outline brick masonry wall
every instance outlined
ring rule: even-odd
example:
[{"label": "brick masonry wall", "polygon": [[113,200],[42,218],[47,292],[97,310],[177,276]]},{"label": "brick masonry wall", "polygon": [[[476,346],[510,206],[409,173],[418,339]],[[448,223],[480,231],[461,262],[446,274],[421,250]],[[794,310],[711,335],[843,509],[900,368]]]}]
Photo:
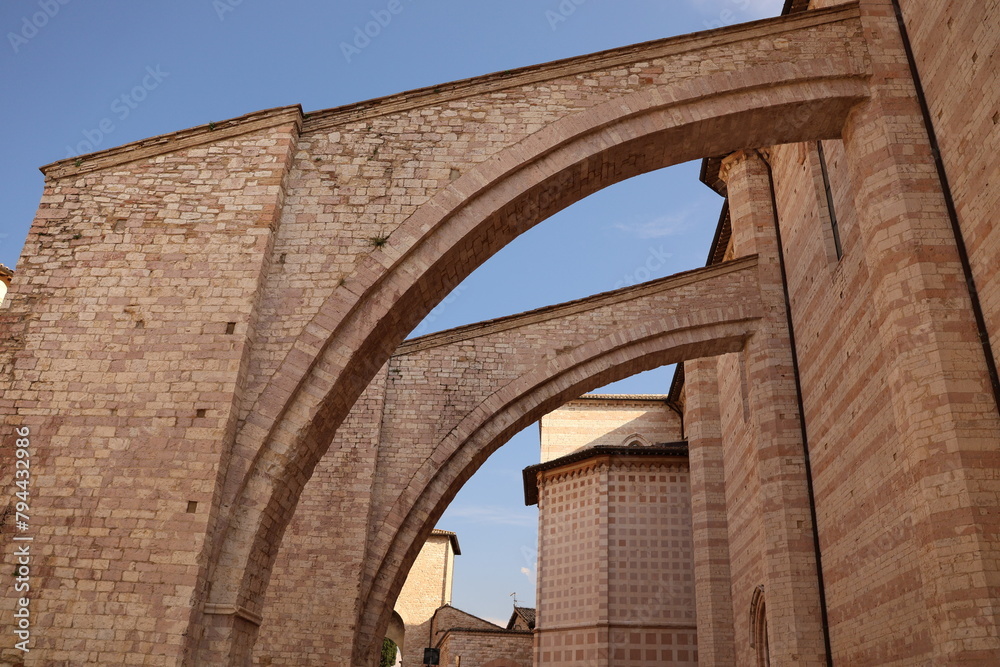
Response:
[{"label": "brick masonry wall", "polygon": [[726,488],[719,398],[718,363],[717,359],[702,359],[684,362],[685,385],[681,396],[689,447],[693,554],[699,662],[705,667],[734,665],[735,654],[729,538],[726,501]]},{"label": "brick masonry wall", "polygon": [[447,633],[441,646],[441,657],[440,666],[445,667],[532,667],[532,633],[508,632],[482,632],[457,630]]},{"label": "brick masonry wall", "polygon": [[549,461],[585,448],[601,445],[616,446],[626,446],[637,440],[644,445],[681,441],[683,437],[679,414],[665,404],[663,400],[624,400],[620,399],[604,400],[585,397],[569,403],[548,414],[540,421],[541,447],[541,462]]},{"label": "brick masonry wall", "polygon": [[1000,32],[996,28],[996,5],[992,2],[964,2],[952,0],[927,4],[911,0],[900,1],[948,176],[991,336],[995,356],[1000,353],[1000,303],[1000,230],[993,219],[1000,208],[1000,192],[996,187],[997,179],[996,156],[1000,148],[1000,70],[997,63]]},{"label": "brick masonry wall", "polygon": [[[253,655],[255,666],[290,665],[329,665],[331,647],[350,646],[356,630],[361,581],[358,575],[367,554],[364,536],[367,532],[376,452],[379,444],[387,371],[385,367],[366,390],[337,435],[349,444],[336,448],[319,463],[299,503],[295,516],[282,541],[264,606],[263,620]],[[440,581],[435,599],[441,601]]]},{"label": "brick masonry wall", "polygon": [[[859,664],[878,664],[882,661],[915,659],[928,649],[925,607],[910,515],[913,500],[912,476],[898,461],[899,442],[891,412],[885,409],[891,400],[886,378],[886,357],[879,345],[874,344],[876,315],[842,143],[824,142],[844,256],[839,262],[831,258],[831,239],[817,151],[813,145],[784,146],[774,150],[775,181],[785,251],[815,485],[832,642],[836,658]],[[879,593],[874,596],[862,581],[874,583]]]},{"label": "brick masonry wall", "polygon": [[[205,594],[206,536],[219,507],[218,483],[236,427],[237,410],[253,340],[259,284],[266,273],[287,162],[291,159],[297,128],[294,116],[278,113],[264,118],[265,127],[220,139],[211,133],[192,133],[195,145],[129,163],[56,179],[51,173],[2,317],[3,336],[1,413],[6,427],[21,423],[32,428],[32,534],[34,538],[31,601],[36,630],[27,664],[123,664],[178,663],[194,605]],[[0,626],[10,629],[13,595],[0,597]],[[13,470],[6,453],[2,468],[5,487]],[[0,646],[11,647],[14,635],[3,632]],[[6,548],[4,571],[15,567]]]},{"label": "brick masonry wall", "polygon": [[771,182],[767,164],[759,151],[741,151],[723,160],[723,177],[727,182],[732,222],[732,244],[736,254],[757,253],[763,315],[758,331],[749,340],[737,362],[736,377],[729,381],[739,386],[740,397],[739,414],[749,425],[751,455],[735,464],[749,468],[759,479],[759,496],[746,506],[730,505],[730,528],[734,512],[758,513],[761,527],[759,548],[763,557],[763,581],[735,580],[733,588],[748,596],[761,584],[766,591],[771,659],[780,664],[823,664],[826,660],[820,593],[809,503],[806,468],[791,349],[771,195]]},{"label": "brick masonry wall", "polygon": [[[926,632],[917,620],[923,604],[908,518],[908,475],[881,446],[893,439],[892,420],[883,408],[888,399],[878,346],[872,346],[870,293],[855,231],[856,215],[845,169],[843,146],[838,142],[824,142],[846,257],[837,263],[815,145],[788,145],[771,150],[796,332],[819,509],[828,602],[835,657],[859,664],[881,664],[891,656],[903,659],[926,649]],[[738,426],[753,422],[745,355],[728,355],[718,360],[726,444],[727,504],[730,510],[733,580],[747,582],[733,590],[736,645],[742,660],[750,660],[748,615],[754,577],[763,582],[764,572],[751,572],[757,557],[749,547],[760,539],[747,499],[756,497],[754,474],[741,463],[750,459],[741,442],[754,442],[755,435]],[[861,581],[879,581],[879,595],[873,599]],[[858,470],[878,470],[871,476],[858,474]]]},{"label": "brick masonry wall", "polygon": [[[995,643],[971,639],[961,643],[934,637],[944,610],[930,599],[936,587],[926,579],[926,540],[914,526],[929,505],[913,473],[923,464],[906,460],[914,449],[892,408],[898,388],[890,377],[901,342],[895,337],[888,343],[879,340],[878,325],[887,316],[871,277],[871,254],[858,212],[858,173],[874,163],[854,155],[839,141],[825,141],[824,145],[844,251],[843,260],[836,259],[815,144],[786,145],[771,150],[786,260],[815,481],[823,559],[835,661],[861,665],[916,664],[928,660],[951,662],[964,652],[988,662],[997,658]],[[997,194],[983,182],[993,170],[981,161],[992,139],[990,116],[996,104],[994,89],[982,83],[996,71],[978,67],[978,49],[995,38],[995,32],[984,28],[983,5],[939,2],[930,12],[903,1],[920,68],[939,83],[927,87],[940,138],[952,151],[948,169],[964,185],[954,189],[973,256],[977,278],[989,294],[990,271],[985,269],[992,246],[993,225],[983,224],[978,211]],[[961,435],[969,461],[981,461],[977,443],[993,419],[977,403],[989,393],[955,394],[951,399],[977,426]],[[731,388],[722,405],[725,414],[739,415],[743,401],[738,391],[742,371],[736,356],[720,362],[722,384]],[[963,597],[982,600],[977,615],[984,626],[992,626],[994,593],[969,591]],[[927,172],[927,149],[920,138],[900,132],[896,141],[909,141],[909,152],[921,155],[920,173]],[[936,557],[940,562],[969,561],[957,539]],[[740,630],[749,600],[735,599],[737,642],[748,636]],[[956,276],[947,250],[926,266]],[[979,481],[973,483],[986,507],[995,503],[995,492]],[[888,3],[871,3],[873,16],[892,17]],[[982,544],[974,550],[989,559],[993,548]],[[733,568],[743,557],[741,547],[733,547]],[[892,22],[882,19],[879,30],[891,35]],[[899,195],[880,194],[881,201],[901,202]],[[924,209],[924,217],[941,210],[937,204]],[[996,463],[984,461],[974,467],[993,470]],[[934,354],[949,354],[950,341]],[[969,340],[965,332],[948,340]],[[970,377],[966,361],[960,376]],[[907,426],[920,420],[904,416]],[[993,527],[984,527],[984,535],[993,535]]]},{"label": "brick masonry wall", "polygon": [[608,473],[608,539],[607,558],[610,664],[637,667],[651,667],[664,664],[698,665],[689,469],[688,463],[650,464],[637,460],[613,465]]},{"label": "brick masonry wall", "polygon": [[536,631],[537,635],[536,664],[551,665],[596,664],[599,648],[607,649],[607,630],[600,631],[599,625],[607,619],[607,566],[603,558],[596,557],[607,545],[607,519],[606,468],[591,467],[573,473],[544,476],[539,491],[539,546]]},{"label": "brick masonry wall", "polygon": [[763,537],[763,528],[759,509],[760,479],[753,465],[757,443],[755,435],[750,426],[752,414],[749,410],[747,388],[740,380],[744,375],[744,354],[739,353],[721,356],[717,361],[717,371],[720,399],[720,422],[723,439],[723,462],[725,474],[725,497],[730,555],[732,615],[734,623],[733,634],[736,639],[736,664],[753,664],[753,659],[745,638],[750,636],[748,616],[753,589],[765,580]]},{"label": "brick masonry wall", "polygon": [[[1000,496],[995,479],[998,424],[937,174],[913,89],[906,83],[909,72],[890,2],[873,1],[862,4],[871,47],[885,53],[876,69],[874,95],[845,128],[843,162],[837,145],[831,146],[838,213],[846,205],[848,244],[857,244],[833,272],[833,289],[808,268],[799,268],[793,295],[805,303],[792,311],[810,331],[803,346],[828,355],[830,326],[841,326],[840,378],[832,378],[819,358],[803,367],[819,381],[805,384],[808,422],[818,426],[817,479],[824,492],[817,497],[824,553],[830,552],[832,586],[846,596],[831,605],[835,652],[858,664],[883,664],[889,657],[940,662],[997,661],[997,588],[991,584],[998,569],[996,510]],[[935,3],[933,9],[902,1],[921,74],[937,84],[925,84],[976,275],[986,304],[995,300],[995,233],[983,217],[984,205],[996,198],[984,155],[997,139],[991,127],[996,105],[995,68],[977,66],[980,50],[997,40],[981,3]],[[855,597],[857,575],[868,574],[877,582],[877,593]],[[839,436],[847,451],[825,454],[831,437]],[[832,403],[829,388],[844,381],[852,384]],[[825,310],[843,313],[842,323],[818,315]],[[987,317],[996,332],[995,311],[987,305]],[[957,525],[965,526],[966,537],[954,534]],[[825,512],[834,519],[823,526]]]},{"label": "brick masonry wall", "polygon": [[454,569],[454,553],[449,536],[432,535],[424,544],[407,577],[404,585],[396,601],[395,609],[405,624],[407,639],[402,657],[404,665],[418,665],[422,663],[423,648],[432,644],[431,622],[438,608],[451,602],[452,592],[452,576]]}]

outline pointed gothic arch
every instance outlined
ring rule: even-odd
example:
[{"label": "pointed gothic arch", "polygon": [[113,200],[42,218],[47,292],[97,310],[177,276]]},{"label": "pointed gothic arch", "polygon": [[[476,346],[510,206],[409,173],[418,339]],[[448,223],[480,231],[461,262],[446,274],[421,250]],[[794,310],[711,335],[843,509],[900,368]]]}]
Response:
[{"label": "pointed gothic arch", "polygon": [[[212,558],[213,583],[209,609],[259,608],[281,536],[303,486],[357,397],[403,338],[466,275],[521,232],[594,191],[634,175],[708,155],[724,154],[741,147],[837,137],[850,110],[867,96],[864,62],[846,55],[810,61],[769,62],[766,67],[748,67],[643,90],[556,121],[465,174],[412,214],[384,247],[376,248],[324,305],[261,394],[237,440],[224,494],[231,511],[216,532]],[[813,24],[857,20],[857,7],[810,15]],[[223,634],[255,634],[254,628],[236,629],[240,616],[222,620]],[[816,41],[816,33],[782,31],[785,39]],[[760,34],[756,33],[735,49],[755,50]],[[844,51],[843,43],[828,48]]]},{"label": "pointed gothic arch", "polygon": [[754,591],[751,601],[750,610],[750,645],[754,650],[757,667],[770,667],[770,656],[766,604],[763,585],[759,585]]},{"label": "pointed gothic arch", "polygon": [[[288,522],[301,489],[355,399],[411,328],[468,273],[522,231],[590,193],[628,177],[711,154],[723,154],[745,145],[768,145],[837,136],[850,109],[866,96],[866,86],[856,61],[832,59],[817,63],[775,63],[764,68],[714,75],[632,95],[552,124],[462,177],[414,213],[386,246],[373,252],[319,312],[305,336],[265,388],[238,438],[225,494],[232,511],[220,527],[213,556],[215,579],[210,607],[227,609],[259,606],[282,529]],[[767,87],[766,98],[756,92]]]}]

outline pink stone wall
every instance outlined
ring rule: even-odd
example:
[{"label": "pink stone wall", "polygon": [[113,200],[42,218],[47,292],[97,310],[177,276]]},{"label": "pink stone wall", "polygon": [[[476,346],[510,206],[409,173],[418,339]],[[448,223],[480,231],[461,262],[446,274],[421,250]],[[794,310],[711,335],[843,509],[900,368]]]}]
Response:
[{"label": "pink stone wall", "polygon": [[630,400],[615,398],[605,401],[595,397],[584,397],[566,404],[545,416],[540,422],[541,446],[541,461],[545,462],[586,448],[600,445],[615,446],[626,446],[636,441],[646,445],[680,441],[683,437],[679,413],[665,404],[664,397]]},{"label": "pink stone wall", "polygon": [[532,633],[457,630],[446,634],[442,643],[440,665],[444,667],[532,667]]},{"label": "pink stone wall", "polygon": [[615,665],[643,667],[662,664],[698,664],[695,613],[689,477],[686,460],[649,457],[599,456],[539,473],[539,578],[535,659],[538,665]]},{"label": "pink stone wall", "polygon": [[432,621],[438,608],[451,603],[455,553],[454,553],[450,536],[434,534],[424,544],[408,575],[405,583],[396,601],[395,610],[401,617],[405,625],[407,641],[402,655],[403,665],[421,665],[424,647],[432,646]]},{"label": "pink stone wall", "polygon": [[[194,133],[190,147],[58,180],[48,178],[39,211],[25,245],[24,257],[0,318],[4,329],[0,410],[6,425],[22,424],[31,428],[34,555],[31,599],[37,625],[29,661],[43,655],[46,664],[137,664],[180,661],[194,605],[205,595],[206,538],[218,509],[220,485],[236,425],[258,318],[258,295],[269,266],[275,224],[285,190],[284,176],[297,136],[296,112],[265,115],[262,127],[226,137]],[[0,597],[0,626],[10,628],[13,596]],[[13,470],[7,450],[0,480],[8,490]],[[4,549],[4,571],[13,571],[12,550]],[[15,636],[4,631],[0,646],[11,647]]]},{"label": "pink stone wall", "polygon": [[[370,509],[374,454],[378,446],[387,369],[383,369],[359,400],[341,430],[341,435],[350,446],[336,449],[323,459],[314,471],[309,490],[300,500],[295,517],[286,532],[274,567],[276,575],[268,589],[261,628],[254,650],[254,663],[261,666],[294,664],[300,666],[329,664],[330,647],[350,645],[356,628],[360,590],[359,572],[367,554],[364,541],[355,538],[367,531],[367,516]],[[436,600],[442,600],[439,581]]]}]

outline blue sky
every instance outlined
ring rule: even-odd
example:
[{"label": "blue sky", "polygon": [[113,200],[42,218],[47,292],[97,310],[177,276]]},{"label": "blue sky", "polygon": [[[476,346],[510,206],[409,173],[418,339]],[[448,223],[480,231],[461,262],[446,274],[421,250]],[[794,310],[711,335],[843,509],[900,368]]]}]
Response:
[{"label": "blue sky", "polygon": [[[64,158],[263,109],[299,103],[308,112],[429,85],[779,14],[783,0],[394,0],[321,1],[317,0],[174,0],[167,2],[124,0],[7,0],[0,8],[0,91],[0,126],[6,129],[0,174],[0,263],[15,267],[43,188],[39,166]],[[421,334],[593,294],[703,265],[722,201],[697,181],[698,163],[689,163],[626,181],[579,202],[526,233],[475,272],[415,330]],[[538,430],[533,425],[496,453],[466,486],[438,525],[457,532],[464,552],[456,562],[455,605],[483,617],[506,621],[514,592],[521,604],[534,604],[536,510],[523,507],[520,470],[538,460]],[[614,384],[608,392],[666,393],[671,372],[660,369]],[[367,43],[357,35],[379,17],[384,23]]]}]

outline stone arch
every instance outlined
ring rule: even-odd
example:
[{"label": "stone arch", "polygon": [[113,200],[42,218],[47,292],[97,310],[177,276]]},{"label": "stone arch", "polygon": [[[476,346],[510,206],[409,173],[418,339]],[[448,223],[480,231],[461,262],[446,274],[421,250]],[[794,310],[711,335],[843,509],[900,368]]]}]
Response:
[{"label": "stone arch", "polygon": [[[471,271],[522,232],[557,211],[602,188],[635,175],[704,156],[724,154],[741,148],[837,137],[850,109],[867,96],[864,66],[849,57],[832,56],[824,60],[775,62],[761,67],[712,74],[638,92],[556,121],[460,177],[410,216],[387,243],[365,259],[315,316],[260,396],[237,438],[223,493],[223,505],[230,508],[215,530],[209,555],[210,607],[254,610],[260,603],[279,543],[303,487],[355,400],[408,332]],[[228,638],[207,651],[223,650],[235,659],[252,644],[253,628],[238,626],[240,614],[214,624]]]},{"label": "stone arch", "polygon": [[[354,530],[347,539],[330,534],[331,545],[365,544],[365,549],[350,560],[354,577],[318,576],[319,590],[351,590],[331,627],[329,618],[305,613],[294,627],[333,645],[354,645],[361,595],[370,593],[389,607],[396,593],[371,589],[373,584],[385,584],[394,574],[378,569],[392,546],[398,554],[405,541],[392,543],[403,516],[428,516],[434,504],[417,505],[445,464],[477,446],[466,441],[477,419],[486,419],[504,403],[490,403],[520,379],[536,376],[536,383],[580,365],[579,359],[670,332],[698,341],[724,324],[751,326],[760,313],[757,257],[751,256],[595,296],[410,340],[400,347],[369,387],[339,432],[329,455],[318,465],[316,482],[310,481],[288,538],[284,540],[266,603],[270,618],[290,617],[296,611],[285,602],[293,592],[312,583],[290,564],[298,549],[306,556],[312,543],[324,542],[324,508],[342,483],[352,483],[335,472],[342,451],[358,447],[377,452],[361,473],[368,500],[354,506],[364,510],[365,521],[342,524],[343,530]],[[290,647],[279,627],[271,621],[261,631],[265,645]],[[314,564],[324,573],[344,568],[344,561],[314,552]]]},{"label": "stone arch", "polygon": [[484,399],[480,406],[467,414],[460,424],[446,433],[435,449],[441,456],[425,463],[389,512],[390,516],[404,517],[400,525],[386,525],[374,540],[383,554],[377,568],[363,583],[362,604],[354,656],[355,664],[363,664],[372,649],[371,643],[387,621],[390,603],[398,595],[421,544],[460,488],[489,456],[519,431],[555,408],[589,391],[640,372],[686,359],[717,355],[740,350],[755,328],[755,319],[748,317],[687,329],[651,332],[646,323],[624,329],[559,357],[550,364],[532,369]]}]

